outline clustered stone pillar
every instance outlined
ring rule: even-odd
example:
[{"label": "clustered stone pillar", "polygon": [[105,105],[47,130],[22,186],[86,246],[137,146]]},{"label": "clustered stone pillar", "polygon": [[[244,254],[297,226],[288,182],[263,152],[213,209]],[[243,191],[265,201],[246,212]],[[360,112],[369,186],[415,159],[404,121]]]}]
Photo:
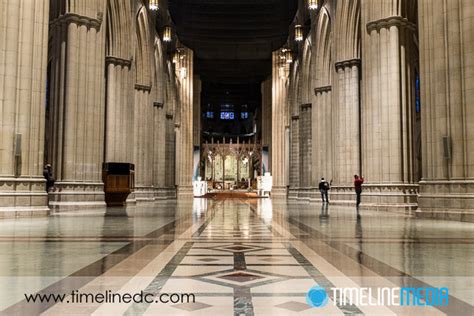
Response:
[{"label": "clustered stone pillar", "polygon": [[136,165],[135,176],[135,196],[137,201],[150,201],[154,200],[153,176],[153,153],[154,149],[153,136],[154,129],[153,126],[154,119],[153,108],[153,103],[151,100],[151,86],[149,82],[148,84],[135,84],[134,121],[134,145],[135,143],[134,160]]},{"label": "clustered stone pillar", "polygon": [[0,216],[35,215],[43,215],[48,212],[46,187],[42,172],[43,165],[45,105],[48,32],[49,1],[37,0],[0,1],[0,11],[2,15],[0,22],[0,198]]},{"label": "clustered stone pillar", "polygon": [[291,148],[290,153],[290,160],[289,191],[289,198],[297,198],[297,193],[299,189],[300,185],[300,163],[299,159],[300,155],[299,147],[300,149],[299,140],[299,112],[295,112],[291,117],[290,134],[290,144]]},{"label": "clustered stone pillar", "polygon": [[406,93],[414,83],[410,49],[413,38],[414,25],[404,17],[396,16],[373,20],[367,20],[377,15],[372,14],[372,17],[363,14],[363,19],[366,23],[366,31],[363,37],[363,61],[364,99],[362,113],[362,145],[363,165],[362,172],[366,179],[364,203],[382,206],[399,207],[406,209],[412,209],[416,207],[417,199],[417,186],[414,182],[412,173],[414,162],[413,149],[413,128],[414,104],[412,96]]},{"label": "clustered stone pillar", "polygon": [[134,115],[132,95],[131,91],[132,83],[131,60],[120,57],[108,56],[106,58],[107,69],[106,80],[106,119],[105,162],[126,162],[131,163],[133,160],[133,143],[134,139],[133,120]]},{"label": "clustered stone pillar", "polygon": [[281,62],[281,51],[277,51],[272,53],[272,142],[271,150],[272,154],[271,171],[273,179],[272,197],[276,198],[287,197],[287,180],[286,163],[290,157],[286,157],[287,150],[286,149],[286,131],[288,110],[287,109],[287,89],[286,85],[288,80],[288,65]]},{"label": "clustered stone pillar", "polygon": [[193,97],[194,98],[193,103],[193,146],[201,146],[201,88],[202,84],[199,76],[195,74],[194,78]]},{"label": "clustered stone pillar", "polygon": [[163,57],[165,53],[165,49],[158,35],[156,33],[154,40],[154,50],[153,59],[156,73],[153,77],[153,88],[152,92],[153,100],[153,116],[154,120],[153,127],[153,145],[154,149],[153,158],[153,179],[154,199],[157,200],[167,199],[166,180],[166,122],[166,113],[165,104],[171,102],[167,97],[167,77],[166,69],[168,65],[166,59]]},{"label": "clustered stone pillar", "polygon": [[175,128],[174,115],[171,113],[166,113],[166,131],[165,129],[166,136],[166,148],[165,157],[166,163],[165,182],[165,186],[167,190],[167,197],[170,197],[170,193],[174,191],[175,187],[175,158],[176,160],[175,150],[176,146],[175,141]]},{"label": "clustered stone pillar", "polygon": [[81,207],[96,207],[105,205],[102,178],[101,174],[104,150],[104,107],[105,29],[102,21],[106,8],[106,1],[97,0],[87,6],[79,2],[66,8],[71,11],[58,13],[50,24],[54,40],[53,48],[50,52],[52,56],[51,77],[51,125],[49,138],[52,142],[50,157],[56,179],[55,190],[50,193],[50,206],[54,208]]},{"label": "clustered stone pillar", "polygon": [[179,82],[179,97],[180,103],[178,107],[179,115],[176,133],[176,153],[177,157],[176,166],[176,173],[177,191],[178,197],[188,197],[192,196],[193,157],[193,81],[193,51],[185,47],[183,50],[184,57],[176,63],[176,72]]},{"label": "clustered stone pillar", "polygon": [[[193,82],[194,85],[193,90],[193,148],[199,148],[201,151],[201,95],[202,83],[199,76],[195,74]],[[205,176],[201,174],[200,159],[197,166],[197,170],[193,170],[193,178],[199,176],[204,180]],[[194,166],[194,149],[193,151],[193,168]]]},{"label": "clustered stone pillar", "polygon": [[155,199],[166,199],[167,197],[165,186],[166,160],[166,113],[164,107],[164,101],[160,91],[160,94],[157,98],[159,101],[154,101],[154,156],[153,160],[154,166],[153,185],[155,190]]},{"label": "clustered stone pillar", "polygon": [[166,198],[175,198],[176,196],[175,164],[176,158],[176,149],[175,118],[175,113],[177,97],[177,93],[172,84],[170,78],[167,78],[166,84],[167,98],[168,102],[166,102],[165,107],[166,111],[165,118],[166,116],[165,129],[165,167],[166,165],[165,174],[165,182]]},{"label": "clustered stone pillar", "polygon": [[473,222],[474,218],[474,110],[472,103],[474,96],[474,35],[473,31],[474,13],[474,2],[458,0],[440,1],[419,0],[419,5],[421,85],[422,145],[422,179],[420,186],[419,207],[416,214],[420,216],[453,219]]},{"label": "clustered stone pillar", "polygon": [[312,145],[313,179],[318,180],[322,177],[326,179],[333,179],[333,144],[332,137],[333,133],[332,128],[332,108],[331,104],[332,90],[332,86],[321,86],[314,89],[316,96],[314,106],[312,110],[312,118],[313,122],[319,122],[312,125]]},{"label": "clustered stone pillar", "polygon": [[300,173],[299,177],[301,196],[303,198],[309,198],[309,191],[312,184],[312,166],[311,162],[312,152],[312,104],[310,103],[300,105],[299,120],[299,165],[304,167],[300,169]]},{"label": "clustered stone pillar", "polygon": [[[272,156],[271,154],[272,132],[272,79],[271,77],[262,82],[261,86],[262,104],[261,122],[262,138],[262,146],[269,148],[268,156],[268,162],[271,167]],[[266,166],[267,168],[270,166]]]},{"label": "clustered stone pillar", "polygon": [[[333,179],[333,150],[334,152],[333,127],[332,78],[331,58],[332,54],[331,34],[332,34],[331,20],[329,16],[328,10],[326,8],[320,10],[318,16],[312,16],[312,28],[311,35],[312,43],[311,48],[312,52],[310,74],[312,89],[311,93],[315,95],[312,99],[312,132],[312,173],[313,185],[317,186],[320,178]],[[317,190],[313,190],[309,200],[313,199],[320,200],[319,195]]]},{"label": "clustered stone pillar", "polygon": [[334,168],[333,189],[331,192],[333,199],[342,200],[353,200],[352,183],[354,174],[360,174],[361,170],[360,145],[360,109],[359,86],[360,79],[359,75],[360,59],[352,59],[335,63],[336,78],[335,83],[335,105],[333,110],[334,116]]}]

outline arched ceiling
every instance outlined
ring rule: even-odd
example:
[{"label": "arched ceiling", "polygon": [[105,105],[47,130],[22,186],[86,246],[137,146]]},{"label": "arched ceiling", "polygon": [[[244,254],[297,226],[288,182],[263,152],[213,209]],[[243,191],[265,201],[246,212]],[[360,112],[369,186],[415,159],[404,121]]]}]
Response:
[{"label": "arched ceiling", "polygon": [[203,81],[236,84],[259,83],[271,73],[271,53],[282,46],[286,41],[288,34],[288,28],[296,12],[298,1],[294,0],[169,0],[169,10],[177,31],[178,37],[183,44],[194,50],[195,58],[195,72],[200,75]]}]

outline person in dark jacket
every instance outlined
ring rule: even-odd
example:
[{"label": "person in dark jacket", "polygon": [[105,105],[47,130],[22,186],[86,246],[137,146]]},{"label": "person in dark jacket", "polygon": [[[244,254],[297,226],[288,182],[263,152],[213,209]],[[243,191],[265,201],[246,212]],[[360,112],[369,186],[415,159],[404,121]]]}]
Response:
[{"label": "person in dark jacket", "polygon": [[46,180],[46,184],[47,192],[49,192],[50,188],[53,187],[55,181],[53,177],[52,170],[52,168],[50,164],[46,164],[43,170],[43,175]]},{"label": "person in dark jacket", "polygon": [[330,187],[329,183],[323,178],[321,178],[321,180],[319,184],[319,189],[321,193],[322,200],[323,204],[324,202],[329,203],[328,194]]},{"label": "person in dark jacket", "polygon": [[356,206],[358,209],[361,201],[362,185],[364,182],[364,178],[357,175],[354,175],[354,186],[356,194]]}]

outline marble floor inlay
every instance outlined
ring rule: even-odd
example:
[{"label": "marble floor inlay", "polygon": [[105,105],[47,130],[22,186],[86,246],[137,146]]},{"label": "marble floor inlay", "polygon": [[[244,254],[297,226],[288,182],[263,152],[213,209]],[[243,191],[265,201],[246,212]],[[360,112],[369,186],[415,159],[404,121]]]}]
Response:
[{"label": "marble floor inlay", "polygon": [[[114,212],[114,217],[99,211],[59,214],[43,219],[16,219],[0,220],[0,259],[2,286],[0,309],[2,315],[206,315],[213,313],[224,315],[474,315],[473,301],[474,277],[474,228],[473,224],[416,219],[404,215],[385,212],[362,211],[359,220],[353,208],[338,206],[321,207],[317,205],[265,199],[243,200],[235,199],[213,200],[196,199],[188,201],[165,201],[146,206],[136,206]],[[405,287],[449,287],[449,304],[445,306],[416,306],[345,304],[340,303],[330,289],[334,288],[375,289],[381,287]],[[68,293],[67,298],[72,299],[73,290],[95,294],[110,291],[121,294],[142,292],[155,299],[166,293],[193,294],[196,302],[117,302],[113,304],[90,301],[73,304],[61,303],[32,303],[25,300],[24,294]],[[307,292],[316,285],[326,290],[328,303],[321,307],[313,307],[307,303]]]}]

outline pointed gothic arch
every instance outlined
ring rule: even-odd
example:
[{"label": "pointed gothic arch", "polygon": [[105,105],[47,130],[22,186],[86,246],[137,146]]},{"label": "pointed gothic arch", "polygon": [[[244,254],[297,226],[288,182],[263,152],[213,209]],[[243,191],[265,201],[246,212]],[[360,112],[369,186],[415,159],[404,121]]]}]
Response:
[{"label": "pointed gothic arch", "polygon": [[149,19],[146,7],[143,6],[139,11],[137,15],[137,21],[136,36],[137,44],[135,54],[136,76],[136,83],[140,85],[147,86],[151,86],[152,80],[152,76],[151,71],[152,67],[152,60],[151,47],[153,47],[151,40],[149,31],[150,27]]}]

